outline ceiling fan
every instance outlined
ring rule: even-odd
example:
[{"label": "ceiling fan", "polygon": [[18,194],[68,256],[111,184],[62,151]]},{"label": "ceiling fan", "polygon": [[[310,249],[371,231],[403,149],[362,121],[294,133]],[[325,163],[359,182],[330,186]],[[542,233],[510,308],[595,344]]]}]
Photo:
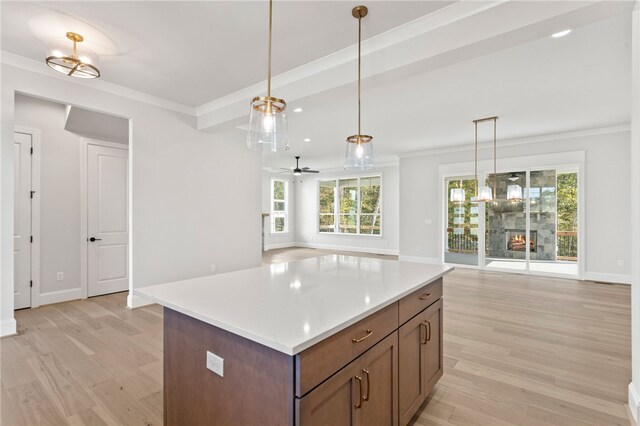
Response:
[{"label": "ceiling fan", "polygon": [[281,170],[293,171],[293,175],[295,176],[299,176],[303,173],[318,173],[320,172],[316,170],[312,170],[308,167],[299,168],[299,162],[300,156],[295,156],[296,162],[296,167],[293,169],[286,169],[282,168]]}]

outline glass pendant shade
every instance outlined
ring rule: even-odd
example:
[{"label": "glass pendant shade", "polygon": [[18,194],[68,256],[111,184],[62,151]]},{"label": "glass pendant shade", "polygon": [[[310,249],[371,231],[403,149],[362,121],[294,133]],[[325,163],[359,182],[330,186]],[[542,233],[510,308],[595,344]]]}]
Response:
[{"label": "glass pendant shade", "polygon": [[100,72],[98,68],[98,56],[93,52],[85,48],[80,44],[83,40],[82,36],[78,34],[69,32],[66,39],[61,39],[53,41],[48,45],[46,60],[47,65],[51,68],[66,75],[79,78],[95,78],[100,77]]},{"label": "glass pendant shade", "polygon": [[287,123],[287,118],[285,113],[286,103],[282,100],[276,98],[258,97],[251,102],[251,107],[249,127],[247,137],[247,147],[255,150],[277,152],[289,149]]},{"label": "glass pendant shade", "polygon": [[453,202],[464,202],[465,200],[465,190],[462,188],[452,188],[450,192],[450,201]]},{"label": "glass pendant shade", "polygon": [[[354,136],[347,138],[345,161],[345,170],[352,171],[360,171],[369,170],[374,167],[374,157],[373,146],[371,142],[372,138],[364,135],[360,136],[361,137]],[[370,138],[363,143],[364,138]],[[351,141],[354,137],[358,141]]]},{"label": "glass pendant shade", "polygon": [[482,187],[478,187],[478,194],[476,198],[476,201],[481,202],[486,202],[493,201],[493,197],[492,188],[487,186],[480,186]]},{"label": "glass pendant shade", "polygon": [[522,200],[523,196],[522,187],[519,185],[508,185],[507,190],[507,200]]}]

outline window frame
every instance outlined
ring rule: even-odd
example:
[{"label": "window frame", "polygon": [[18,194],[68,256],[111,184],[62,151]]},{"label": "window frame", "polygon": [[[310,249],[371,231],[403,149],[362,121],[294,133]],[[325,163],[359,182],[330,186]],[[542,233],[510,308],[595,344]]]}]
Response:
[{"label": "window frame", "polygon": [[[289,201],[289,181],[285,179],[272,178],[270,181],[270,234],[285,234],[289,232],[288,208],[289,206],[288,199]],[[282,182],[284,187],[284,199],[274,199],[275,192],[274,187],[275,182]],[[275,219],[280,217],[284,218],[284,226],[282,231],[277,231],[275,228]],[[284,211],[277,210],[279,211],[274,210],[274,206],[275,202],[284,202]]]},{"label": "window frame", "polygon": [[[384,210],[383,205],[384,201],[383,176],[381,172],[376,174],[356,175],[348,175],[325,179],[318,179],[317,183],[316,202],[316,206],[317,210],[316,215],[316,234],[329,235],[337,235],[373,238],[381,238],[384,234]],[[362,214],[361,207],[361,179],[378,178],[380,181],[380,192],[379,194],[381,206],[379,215],[380,221],[380,234],[366,234],[360,233],[361,216]],[[340,187],[339,182],[342,180],[357,180],[357,194],[356,233],[349,233],[339,232],[340,219],[343,214],[340,211],[339,191]],[[331,213],[320,213],[320,189],[323,182],[334,182],[334,210],[333,214],[334,220],[334,232],[321,231],[320,227],[320,215],[331,215]],[[370,215],[368,212],[363,215]]]}]

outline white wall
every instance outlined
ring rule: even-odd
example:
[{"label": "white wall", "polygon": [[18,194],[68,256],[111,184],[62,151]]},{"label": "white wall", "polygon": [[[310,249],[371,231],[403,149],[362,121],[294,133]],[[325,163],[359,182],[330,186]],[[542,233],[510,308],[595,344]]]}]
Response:
[{"label": "white wall", "polygon": [[[244,136],[239,130],[229,134],[209,134],[195,130],[195,117],[178,113],[95,89],[53,72],[44,65],[38,72],[21,69],[2,63],[1,74],[1,117],[2,133],[0,182],[1,202],[0,232],[1,262],[0,323],[3,335],[16,330],[13,315],[13,165],[14,93],[20,92],[124,117],[131,118],[132,218],[132,286],[136,288],[156,283],[210,274],[211,263],[216,263],[219,272],[257,266],[261,264],[260,243],[261,177],[259,153],[247,150],[243,142]],[[133,297],[129,302],[134,305],[139,302]],[[235,167],[242,162],[243,168]]]},{"label": "white wall", "polygon": [[297,185],[289,174],[275,174],[263,172],[262,177],[262,212],[271,214],[271,179],[275,179],[288,180],[287,192],[288,200],[288,233],[271,233],[271,228],[270,223],[271,217],[265,218],[265,250],[288,247],[294,246],[296,241],[295,226],[296,222],[295,201],[295,185]]},{"label": "white wall", "polygon": [[[80,137],[64,129],[66,107],[61,104],[25,96],[17,95],[15,99],[15,124],[39,130],[41,138],[41,182],[38,195],[41,203],[40,244],[41,255],[40,262],[40,293],[80,288],[80,240]],[[59,272],[64,272],[64,280],[58,282],[55,275]]]},{"label": "white wall", "polygon": [[[585,151],[585,220],[586,252],[585,265],[586,277],[624,281],[629,281],[631,261],[630,255],[631,245],[630,233],[631,221],[629,192],[630,188],[630,134],[627,130],[614,133],[588,135],[534,142],[527,144],[512,144],[501,147],[498,140],[498,169],[509,158],[574,151]],[[439,172],[440,165],[453,163],[472,162],[474,158],[472,148],[464,151],[433,153],[412,157],[400,158],[400,255],[422,257],[429,261],[439,261],[443,251],[440,232],[444,229],[441,216],[442,206]],[[492,158],[492,149],[481,149],[478,154],[481,160]],[[624,260],[624,267],[618,267],[618,260]],[[425,225],[425,219],[431,219],[433,224]]]},{"label": "white wall", "polygon": [[382,236],[355,236],[340,234],[331,235],[318,233],[318,181],[322,179],[330,179],[338,177],[357,176],[357,174],[342,171],[331,173],[322,173],[316,176],[303,176],[303,183],[296,183],[296,237],[298,245],[309,247],[386,254],[398,254],[399,242],[399,180],[398,165],[393,165],[374,169],[362,175],[382,174]]}]

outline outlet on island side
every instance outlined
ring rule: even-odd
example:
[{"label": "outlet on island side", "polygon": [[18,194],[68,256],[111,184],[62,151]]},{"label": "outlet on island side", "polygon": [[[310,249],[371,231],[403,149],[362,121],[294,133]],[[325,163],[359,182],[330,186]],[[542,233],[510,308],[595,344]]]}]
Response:
[{"label": "outlet on island side", "polygon": [[225,376],[224,375],[224,359],[208,351],[207,350],[206,363],[206,367],[221,377]]},{"label": "outlet on island side", "polygon": [[62,272],[58,272],[56,277],[57,281],[63,281],[64,279],[64,273]]},{"label": "outlet on island side", "polygon": [[620,268],[624,267],[624,260],[620,259],[617,262],[617,266]]},{"label": "outlet on island side", "polygon": [[210,269],[212,273],[213,273],[217,271],[217,265],[215,264],[211,264],[211,265]]}]

